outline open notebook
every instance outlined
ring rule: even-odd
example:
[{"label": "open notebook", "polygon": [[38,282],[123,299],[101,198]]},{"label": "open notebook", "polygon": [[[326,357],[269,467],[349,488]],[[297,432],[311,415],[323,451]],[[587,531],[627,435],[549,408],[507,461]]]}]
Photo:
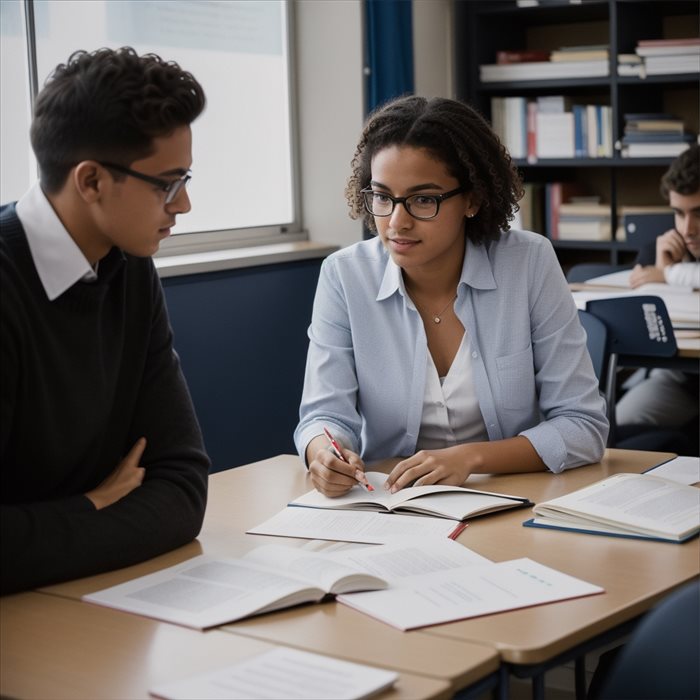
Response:
[{"label": "open notebook", "polygon": [[355,486],[345,495],[333,498],[328,497],[318,491],[313,490],[292,501],[288,506],[338,510],[367,510],[427,515],[461,521],[473,517],[502,510],[533,505],[527,498],[466,488],[459,486],[434,485],[405,488],[393,494],[383,489],[387,474],[371,471],[366,473],[367,479],[374,488],[374,492],[368,492],[359,486]]}]

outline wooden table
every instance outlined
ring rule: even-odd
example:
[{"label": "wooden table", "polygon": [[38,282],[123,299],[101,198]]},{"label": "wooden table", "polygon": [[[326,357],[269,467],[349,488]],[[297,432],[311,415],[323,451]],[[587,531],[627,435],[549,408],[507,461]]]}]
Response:
[{"label": "wooden table", "polygon": [[[81,700],[148,698],[148,690],[159,684],[218,669],[273,648],[273,644],[219,631],[202,632],[56,596],[33,592],[4,597],[1,602],[0,631],[0,692],[3,697]],[[447,681],[402,672],[394,687],[379,696],[380,700],[411,700],[415,698],[446,700],[453,694]]]},{"label": "wooden table", "polygon": [[[412,632],[401,632],[350,609],[333,603],[308,606],[266,615],[222,627],[219,631],[267,642],[287,645],[446,681],[455,691],[489,676],[498,666],[496,655],[505,663],[524,666],[549,662],[567,650],[645,612],[670,591],[698,575],[700,558],[697,538],[681,545],[533,529],[521,527],[530,511],[517,510],[474,519],[458,541],[496,562],[524,556],[606,588],[605,594],[472,619]],[[80,600],[80,596],[174,564],[203,552],[215,556],[236,556],[265,540],[281,541],[275,538],[240,534],[278,512],[288,501],[312,488],[305,470],[297,456],[284,455],[211,476],[210,498],[203,530],[197,542],[148,562],[122,570],[42,589],[43,593]],[[609,450],[601,463],[554,475],[547,473],[494,476],[479,475],[469,480],[477,487],[525,496],[536,502],[551,499],[618,472],[639,472],[672,456],[664,453]],[[289,545],[300,540],[284,539]]]},{"label": "wooden table", "polygon": [[[439,697],[482,681],[490,688],[496,684],[500,661],[497,651],[490,646],[446,638],[438,639],[421,634],[407,634],[340,605],[322,603],[266,615],[219,628],[216,635],[233,636],[258,644],[270,638],[269,642],[316,652],[398,671],[411,691],[406,697]],[[209,500],[203,528],[198,540],[155,559],[124,569],[43,588],[32,595],[51,600],[66,599],[78,608],[111,615],[110,620],[124,618],[153,626],[166,624],[116,611],[111,611],[80,602],[82,595],[174,565],[199,554],[235,557],[265,541],[280,543],[280,538],[245,535],[245,530],[278,512],[290,499],[311,489],[305,469],[297,457],[288,455],[212,475],[210,479]],[[1,693],[30,698],[34,693],[12,693],[1,679]],[[1,599],[0,610],[4,619],[6,607],[15,605],[11,596]],[[190,636],[212,635],[167,625]],[[122,697],[120,686],[105,692],[112,697]],[[95,678],[90,672],[84,679],[86,689],[91,687]],[[126,662],[121,668],[122,672],[139,673],[139,668],[130,669]],[[20,649],[32,659],[32,647],[24,644]],[[284,539],[283,544],[304,544],[304,540]],[[23,687],[19,681],[25,674],[15,673],[15,687]],[[6,649],[13,650],[14,635],[9,635]]]}]

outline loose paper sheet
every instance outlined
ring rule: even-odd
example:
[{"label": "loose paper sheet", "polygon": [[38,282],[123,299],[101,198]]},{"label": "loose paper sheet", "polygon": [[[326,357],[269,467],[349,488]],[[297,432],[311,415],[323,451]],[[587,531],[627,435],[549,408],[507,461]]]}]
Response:
[{"label": "loose paper sheet", "polygon": [[247,533],[313,539],[321,539],[374,544],[391,543],[396,536],[422,536],[433,535],[447,537],[455,530],[455,522],[447,519],[371,512],[335,511],[307,508],[287,507],[268,520],[248,530]]},{"label": "loose paper sheet", "polygon": [[157,686],[149,692],[154,696],[171,700],[354,700],[369,697],[391,686],[399,678],[397,673],[359,664],[334,659],[317,654],[286,648],[278,648],[226,668]]}]

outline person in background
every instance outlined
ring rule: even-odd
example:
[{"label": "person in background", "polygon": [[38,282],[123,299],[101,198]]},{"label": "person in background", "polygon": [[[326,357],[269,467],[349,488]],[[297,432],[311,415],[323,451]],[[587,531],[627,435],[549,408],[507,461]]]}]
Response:
[{"label": "person in background", "polygon": [[155,55],[139,56],[129,47],[77,52],[57,67],[36,99],[30,137],[40,170],[40,180],[17,202],[0,207],[0,533],[0,591],[4,594],[131,565],[187,543],[199,533],[205,510],[209,462],[185,380],[177,357],[160,282],[151,258],[176,223],[176,217],[191,209],[186,189],[192,161],[191,123],[205,107],[205,93],[191,74]]},{"label": "person in background", "polygon": [[676,158],[661,179],[660,192],[674,211],[674,227],[657,237],[654,248],[655,256],[652,264],[645,264],[648,258],[644,250],[640,253],[639,262],[632,271],[629,282],[633,288],[649,283],[663,283],[700,288],[700,146],[696,142]]},{"label": "person in background", "polygon": [[[676,158],[661,180],[661,192],[674,211],[674,228],[657,237],[655,248],[656,256],[655,265],[636,265],[631,274],[630,283],[634,287],[651,282],[700,288],[700,145],[694,144]],[[616,420],[619,426],[641,424],[681,430],[687,437],[681,450],[698,454],[698,433],[699,397],[697,373],[684,372],[677,370],[655,368],[642,380],[638,381],[639,372],[625,383],[629,388],[616,405]]]},{"label": "person in background", "polygon": [[[363,217],[378,236],[337,251],[323,262],[314,304],[304,387],[295,439],[298,452],[307,462],[314,487],[329,496],[342,495],[357,483],[365,461],[402,456],[385,484],[392,492],[411,484],[462,484],[472,473],[524,472],[550,469],[554,473],[601,459],[609,430],[604,407],[574,302],[549,240],[536,234],[507,230],[523,188],[511,159],[485,120],[471,107],[455,100],[403,97],[382,106],[369,117],[357,147],[346,194],[352,218]],[[339,440],[344,460],[329,451],[324,426]]]}]

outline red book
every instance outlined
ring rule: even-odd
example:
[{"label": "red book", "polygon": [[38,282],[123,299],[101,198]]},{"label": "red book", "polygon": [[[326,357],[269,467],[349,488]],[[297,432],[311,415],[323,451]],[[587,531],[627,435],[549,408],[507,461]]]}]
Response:
[{"label": "red book", "polygon": [[548,61],[550,57],[550,52],[542,50],[501,50],[496,52],[496,64],[506,64],[528,62]]},{"label": "red book", "polygon": [[537,101],[531,101],[527,103],[527,160],[529,163],[533,163],[537,161]]},{"label": "red book", "polygon": [[546,185],[545,192],[545,211],[547,227],[547,233],[550,239],[554,240],[558,240],[559,236],[559,226],[560,208],[561,204],[568,201],[571,197],[585,194],[585,190],[579,183],[573,182],[551,182]]}]

